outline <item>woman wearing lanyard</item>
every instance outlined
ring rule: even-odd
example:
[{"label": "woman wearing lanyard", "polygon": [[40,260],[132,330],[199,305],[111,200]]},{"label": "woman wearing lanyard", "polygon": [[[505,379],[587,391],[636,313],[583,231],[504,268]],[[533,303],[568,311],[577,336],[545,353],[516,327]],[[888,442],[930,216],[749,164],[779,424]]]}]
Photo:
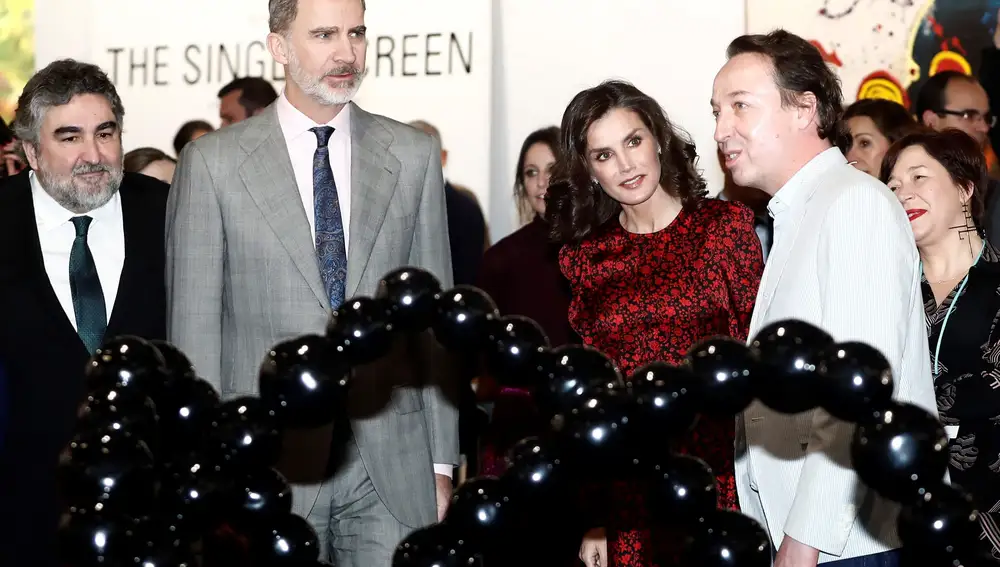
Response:
[{"label": "woman wearing lanyard", "polygon": [[986,183],[986,166],[981,148],[971,137],[957,130],[908,134],[890,147],[881,166],[881,178],[896,194],[910,220],[921,259],[922,282],[932,367],[940,416],[950,436],[950,480],[971,492],[981,513],[985,533],[984,544],[990,546],[994,556],[1000,556],[1000,346],[1000,252],[981,236],[980,224]]}]

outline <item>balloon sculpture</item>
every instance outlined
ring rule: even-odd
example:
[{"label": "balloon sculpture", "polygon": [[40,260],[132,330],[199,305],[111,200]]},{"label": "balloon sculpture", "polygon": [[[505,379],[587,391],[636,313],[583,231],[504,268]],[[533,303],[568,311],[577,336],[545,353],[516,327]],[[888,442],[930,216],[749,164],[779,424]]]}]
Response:
[{"label": "balloon sculpture", "polygon": [[820,408],[838,419],[857,423],[852,446],[853,463],[861,480],[883,496],[903,503],[898,529],[907,551],[933,565],[972,565],[977,561],[978,511],[961,488],[943,483],[948,460],[948,439],[940,423],[927,410],[894,401],[891,366],[876,349],[861,343],[837,343],[820,329],[800,321],[783,321],[763,328],[749,344],[716,337],[692,346],[683,365],[649,364],[625,379],[606,355],[585,346],[551,347],[537,323],[520,316],[501,317],[489,295],[469,285],[444,290],[430,273],[407,266],[384,276],[375,296],[350,298],[332,315],[325,336],[306,335],[274,346],[266,355],[259,372],[259,395],[221,401],[213,387],[199,377],[185,355],[169,344],[126,336],[107,341],[87,365],[88,394],[80,410],[76,434],[60,459],[59,478],[66,509],[60,529],[60,554],[66,567],[112,566],[183,567],[198,565],[319,566],[318,538],[304,518],[293,515],[290,484],[276,468],[287,431],[320,427],[344,418],[352,366],[373,361],[387,353],[394,334],[430,330],[441,344],[455,352],[480,355],[490,373],[510,385],[536,384],[535,400],[552,425],[548,435],[521,440],[508,454],[509,469],[500,477],[473,478],[457,489],[445,521],[412,532],[396,549],[393,567],[480,566],[503,564],[504,545],[556,518],[558,496],[576,481],[630,476],[645,479],[654,520],[686,533],[685,565],[769,567],[773,550],[767,534],[755,521],[736,512],[718,510],[715,475],[701,459],[661,451],[667,437],[688,433],[700,415],[733,416],[757,402],[780,412],[795,413]]}]

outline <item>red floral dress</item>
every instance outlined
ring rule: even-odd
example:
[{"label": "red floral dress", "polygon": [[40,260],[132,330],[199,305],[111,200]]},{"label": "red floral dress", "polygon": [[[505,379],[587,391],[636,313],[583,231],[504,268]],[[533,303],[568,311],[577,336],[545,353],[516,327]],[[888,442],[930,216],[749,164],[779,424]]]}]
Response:
[{"label": "red floral dress", "polygon": [[[763,267],[762,250],[754,229],[752,211],[740,204],[707,198],[689,210],[682,210],[671,224],[656,233],[632,234],[621,228],[617,218],[579,244],[564,246],[560,254],[560,268],[572,285],[573,297],[569,311],[570,323],[586,344],[598,348],[616,362],[625,378],[641,366],[656,361],[680,364],[691,346],[702,339],[723,335],[745,341]],[[671,557],[676,551],[671,534],[650,534],[640,488],[623,481],[611,487],[611,516],[607,523],[609,565],[621,567],[648,567],[657,565],[651,545],[655,539],[660,556]],[[737,501],[734,478],[734,420],[701,418],[689,438],[679,440],[671,449],[703,458],[717,475],[721,507],[736,509]]]}]

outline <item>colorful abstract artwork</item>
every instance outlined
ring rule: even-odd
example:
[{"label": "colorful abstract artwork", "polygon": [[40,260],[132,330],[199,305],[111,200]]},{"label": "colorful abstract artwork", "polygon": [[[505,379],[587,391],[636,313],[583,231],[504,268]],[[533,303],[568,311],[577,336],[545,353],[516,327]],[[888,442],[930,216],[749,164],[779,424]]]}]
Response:
[{"label": "colorful abstract artwork", "polygon": [[0,116],[7,124],[12,120],[16,106],[16,101],[27,81],[34,72],[34,0],[0,0]]},{"label": "colorful abstract artwork", "polygon": [[973,75],[978,71],[982,50],[993,46],[1000,0],[747,0],[748,27],[753,34],[780,27],[806,37],[820,49],[827,61],[837,69],[842,81],[847,102],[860,98],[887,98],[908,106],[927,77],[944,70],[954,70]]}]

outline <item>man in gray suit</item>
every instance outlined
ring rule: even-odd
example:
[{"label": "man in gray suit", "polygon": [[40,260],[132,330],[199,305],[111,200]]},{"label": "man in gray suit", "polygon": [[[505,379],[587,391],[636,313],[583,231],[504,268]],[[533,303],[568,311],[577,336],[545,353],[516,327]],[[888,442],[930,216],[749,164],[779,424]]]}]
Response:
[{"label": "man in gray suit", "polygon": [[[363,0],[270,0],[269,52],[285,68],[286,84],[282,96],[261,114],[198,139],[183,150],[169,198],[167,220],[168,336],[190,357],[201,375],[217,386],[225,398],[256,393],[258,366],[271,345],[305,333],[322,333],[333,306],[354,295],[372,295],[382,275],[405,264],[428,269],[448,288],[452,280],[439,145],[426,134],[381,116],[369,114],[350,102],[360,85],[365,67],[366,35]],[[345,460],[331,479],[321,484],[295,485],[295,512],[308,518],[322,540],[324,557],[330,554],[340,567],[388,565],[394,546],[412,530],[441,519],[451,495],[451,475],[458,458],[457,407],[438,383],[437,371],[423,372],[429,350],[408,340],[394,350],[402,357],[356,369],[351,401],[351,435]]]}]

